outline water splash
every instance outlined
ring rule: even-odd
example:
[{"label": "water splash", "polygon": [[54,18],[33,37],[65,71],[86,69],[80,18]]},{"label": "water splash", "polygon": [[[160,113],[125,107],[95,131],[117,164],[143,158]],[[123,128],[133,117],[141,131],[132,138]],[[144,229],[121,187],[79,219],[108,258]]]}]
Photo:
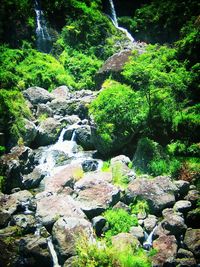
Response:
[{"label": "water splash", "polygon": [[134,42],[135,41],[131,34],[129,33],[127,29],[124,28],[119,26],[118,24],[117,17],[113,1],[111,0],[109,0],[111,11],[111,19],[115,27],[126,35],[128,39],[132,42]]},{"label": "water splash", "polygon": [[38,50],[42,52],[49,53],[51,49],[52,43],[52,39],[49,33],[43,10],[41,9],[39,0],[35,0],[35,7],[36,19],[36,23],[37,27],[36,28],[37,46]]},{"label": "water splash", "polygon": [[52,237],[51,236],[47,238],[48,247],[53,261],[53,267],[61,267],[61,265],[59,265],[58,260],[58,259],[54,246],[52,241]]},{"label": "water splash", "polygon": [[156,225],[153,229],[149,235],[145,232],[145,236],[147,237],[144,243],[143,244],[143,248],[147,250],[149,250],[152,246],[153,241],[153,237],[154,233],[158,226]]}]

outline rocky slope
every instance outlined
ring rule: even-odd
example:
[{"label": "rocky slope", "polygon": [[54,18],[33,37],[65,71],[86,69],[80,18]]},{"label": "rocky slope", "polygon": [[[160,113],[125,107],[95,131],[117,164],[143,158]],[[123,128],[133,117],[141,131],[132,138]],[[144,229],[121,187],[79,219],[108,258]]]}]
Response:
[{"label": "rocky slope", "polygon": [[[111,167],[106,171],[101,170],[102,162],[95,150],[97,137],[93,138],[91,129],[92,121],[88,114],[88,104],[95,98],[98,93],[87,90],[72,92],[66,87],[62,86],[50,93],[39,87],[29,88],[23,92],[35,120],[26,122],[26,134],[24,138],[24,143],[12,148],[10,153],[2,157],[2,163],[6,171],[7,177],[5,188],[5,194],[0,193],[0,249],[5,252],[0,254],[0,265],[5,266],[65,266],[72,266],[72,260],[76,255],[76,240],[79,235],[86,235],[93,243],[97,236],[102,236],[106,230],[106,220],[103,216],[103,212],[111,208],[130,210],[128,205],[133,203],[136,198],[146,200],[149,206],[149,213],[138,213],[137,216],[139,225],[131,228],[130,232],[126,234],[121,233],[112,238],[113,245],[117,243],[122,243],[127,239],[136,238],[138,245],[148,250],[151,247],[157,249],[157,253],[152,257],[153,266],[197,266],[200,259],[200,244],[199,209],[196,210],[199,193],[194,186],[185,181],[173,181],[170,177],[162,176],[151,179],[146,176],[137,176],[133,169],[129,168],[131,160],[122,154],[111,159]],[[120,175],[127,178],[128,182],[126,190],[114,182],[114,170],[117,163],[120,168]]]}]

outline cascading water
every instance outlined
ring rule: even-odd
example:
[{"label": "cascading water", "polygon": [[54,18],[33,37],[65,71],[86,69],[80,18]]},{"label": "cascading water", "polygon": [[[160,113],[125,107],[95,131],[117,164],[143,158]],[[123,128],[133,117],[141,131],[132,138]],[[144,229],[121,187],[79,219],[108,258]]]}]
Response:
[{"label": "cascading water", "polygon": [[58,258],[55,250],[54,247],[51,236],[47,238],[48,247],[53,261],[53,267],[60,267],[59,263],[58,262]]},{"label": "cascading water", "polygon": [[37,26],[36,29],[37,45],[37,49],[42,52],[47,53],[49,53],[51,49],[52,44],[52,40],[50,35],[48,31],[47,24],[45,19],[43,10],[41,10],[41,8],[39,0],[35,0],[35,4],[36,22]]},{"label": "cascading water", "polygon": [[134,42],[135,41],[131,34],[127,31],[128,30],[124,28],[119,26],[118,24],[117,17],[114,5],[113,0],[109,0],[111,12],[111,19],[115,27],[126,35],[128,39],[132,42]]},{"label": "cascading water", "polygon": [[148,236],[146,233],[146,238],[144,239],[146,239],[144,243],[143,244],[143,248],[147,250],[149,250],[152,246],[153,241],[153,237],[154,233],[157,228],[157,224]]}]

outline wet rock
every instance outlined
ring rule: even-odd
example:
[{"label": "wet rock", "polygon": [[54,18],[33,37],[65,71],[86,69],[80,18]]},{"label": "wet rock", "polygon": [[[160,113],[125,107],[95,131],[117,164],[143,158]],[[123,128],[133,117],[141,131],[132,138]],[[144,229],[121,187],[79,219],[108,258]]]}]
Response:
[{"label": "wet rock", "polygon": [[176,202],[173,208],[175,212],[176,211],[179,212],[184,213],[189,212],[187,211],[191,210],[192,205],[190,201],[184,200],[180,200]]},{"label": "wet rock", "polygon": [[58,121],[53,118],[47,118],[47,119],[41,122],[38,128],[38,133],[35,140],[35,144],[38,146],[44,146],[49,145],[55,143],[62,129],[62,125]]},{"label": "wet rock", "polygon": [[52,94],[54,98],[62,99],[66,99],[69,98],[70,94],[70,89],[66,86],[62,85],[64,86],[60,86],[53,90],[51,93]]},{"label": "wet rock", "polygon": [[85,216],[83,212],[81,210],[79,206],[73,199],[73,198],[68,195],[62,194],[58,194],[60,195],[48,193],[46,192],[47,193],[42,193],[37,195],[36,197],[37,201],[37,205],[36,216],[39,218],[43,225],[50,227],[61,217],[65,217],[63,216],[69,217],[84,218]]},{"label": "wet rock", "polygon": [[198,190],[190,190],[187,195],[186,195],[184,199],[189,201],[193,204],[191,205],[196,205],[197,202],[200,198],[200,194]]},{"label": "wet rock", "polygon": [[161,223],[162,228],[164,229],[164,233],[167,234],[174,235],[177,237],[178,237],[182,234],[184,234],[187,228],[186,223],[185,225],[184,219],[181,215],[173,211],[175,210],[172,209],[166,209],[166,211],[164,210],[163,214],[164,218]]},{"label": "wet rock", "polygon": [[69,216],[61,218],[54,224],[52,232],[53,238],[53,239],[56,249],[58,252],[60,258],[63,262],[68,258],[76,254],[76,244],[79,237],[80,239],[83,235],[89,238],[89,239],[93,237],[93,231],[91,225],[91,223],[86,220],[82,218],[72,217],[67,217]]},{"label": "wet rock", "polygon": [[55,98],[57,99],[52,100],[52,102],[48,105],[51,110],[53,110],[53,114],[55,115],[59,115],[63,116],[68,115],[72,115],[72,113],[70,114],[68,113],[69,105],[67,100],[59,98]]},{"label": "wet rock", "polygon": [[144,220],[144,227],[149,234],[154,228],[157,224],[158,220],[156,217],[157,216],[151,215],[147,215],[149,216],[145,219]]},{"label": "wet rock", "polygon": [[153,266],[160,267],[164,266],[168,264],[168,266],[173,266],[174,262],[175,264],[175,259],[177,252],[177,244],[176,239],[173,235],[169,236],[165,235],[163,235],[154,241],[153,242],[153,247],[155,250],[156,248],[158,252],[152,257],[153,265]]},{"label": "wet rock", "polygon": [[131,212],[131,210],[129,206],[124,203],[120,201],[112,207],[114,208],[112,209],[122,209],[128,212]]},{"label": "wet rock", "polygon": [[11,221],[11,225],[15,225],[21,228],[24,234],[25,233],[34,233],[34,232],[36,228],[36,221],[33,215],[17,214],[18,215],[13,215]]},{"label": "wet rock", "polygon": [[141,242],[139,243],[143,243],[145,237],[143,229],[141,226],[133,226],[132,228],[131,226],[130,232],[129,230],[130,234],[131,234],[135,237]]},{"label": "wet rock", "polygon": [[117,251],[122,251],[128,247],[126,246],[136,247],[140,247],[140,243],[136,237],[135,237],[130,233],[120,233],[112,237],[111,240],[112,241],[112,245],[116,250]]},{"label": "wet rock", "polygon": [[66,125],[73,125],[77,124],[77,126],[80,122],[81,124],[81,122],[80,118],[76,115],[70,115],[72,116],[67,116],[62,118],[60,121],[62,123],[66,123]]},{"label": "wet rock", "polygon": [[21,239],[21,243],[22,243],[21,247],[23,257],[26,258],[29,263],[28,267],[29,266],[32,267],[36,266],[40,267],[47,266],[51,266],[51,262],[52,262],[50,253],[48,247],[47,239],[39,236],[33,235],[29,235]]},{"label": "wet rock", "polygon": [[30,146],[34,141],[36,137],[37,133],[37,128],[35,124],[33,122],[26,119],[25,120],[25,127],[24,125],[25,130],[23,134],[22,135],[24,144],[27,146]]},{"label": "wet rock", "polygon": [[29,189],[38,187],[40,183],[45,176],[45,175],[39,168],[35,168],[32,172],[26,175],[23,175],[23,179],[22,182],[25,189]]},{"label": "wet rock", "polygon": [[196,260],[195,260],[192,252],[181,248],[178,251],[176,261],[176,266],[181,267],[195,267],[196,265]]},{"label": "wet rock", "polygon": [[182,180],[177,180],[179,181],[174,181],[174,184],[177,186],[178,190],[179,196],[183,197],[188,193],[190,185],[190,183],[186,181]]},{"label": "wet rock", "polygon": [[78,175],[82,175],[83,172],[81,166],[78,164],[71,165],[73,164],[69,165],[68,165],[61,170],[55,174],[51,176],[44,179],[44,185],[45,191],[53,192],[57,192],[64,189],[65,187],[69,187],[73,188],[74,184],[79,177],[78,176]]},{"label": "wet rock", "polygon": [[79,145],[80,144],[84,149],[85,150],[89,150],[94,149],[94,145],[91,138],[91,127],[88,125],[84,125],[76,129],[76,139]]},{"label": "wet rock", "polygon": [[[81,180],[78,186],[76,183],[75,188],[77,189],[81,187],[81,189],[78,193],[77,201],[80,203],[80,206],[89,219],[99,215],[108,208],[115,205],[119,200],[120,198],[120,192],[118,188],[106,182],[99,179],[92,181],[90,178],[90,181],[87,181],[81,185]],[[92,178],[92,173],[91,176]]]},{"label": "wet rock", "polygon": [[98,169],[98,166],[99,164],[97,160],[85,160],[82,164],[83,171],[85,172],[89,172],[94,171]]},{"label": "wet rock", "polygon": [[127,203],[131,203],[135,197],[138,197],[147,201],[149,205],[150,209],[153,214],[158,213],[160,213],[164,208],[173,206],[175,202],[175,192],[177,192],[177,188],[172,182],[169,177],[165,176],[160,176],[153,179],[147,179],[143,178],[141,179],[136,179],[128,185],[126,196],[125,198],[127,202]]},{"label": "wet rock", "polygon": [[97,236],[101,236],[102,232],[103,229],[106,223],[106,219],[102,216],[96,216],[98,217],[94,217],[92,220],[92,225],[95,230],[95,232]]},{"label": "wet rock", "polygon": [[53,98],[51,94],[46,90],[40,87],[31,87],[24,91],[23,90],[23,94],[26,99],[32,103],[30,104],[36,105],[40,103],[47,103],[47,102],[52,100]]},{"label": "wet rock", "polygon": [[40,117],[41,119],[43,115],[44,117],[44,119],[48,117],[52,117],[53,115],[53,110],[47,105],[49,104],[38,104],[37,107],[36,113],[36,117],[39,118],[40,121]]},{"label": "wet rock", "polygon": [[1,196],[0,201],[0,227],[2,227],[6,226],[12,214],[14,214],[17,210],[19,205],[23,202],[25,202],[32,198],[32,194],[28,191],[24,190],[25,191],[20,191],[16,193],[9,195],[5,195]]},{"label": "wet rock", "polygon": [[189,250],[193,252],[194,256],[199,259],[200,259],[200,229],[196,229],[188,228],[185,234],[184,241],[185,244]]}]

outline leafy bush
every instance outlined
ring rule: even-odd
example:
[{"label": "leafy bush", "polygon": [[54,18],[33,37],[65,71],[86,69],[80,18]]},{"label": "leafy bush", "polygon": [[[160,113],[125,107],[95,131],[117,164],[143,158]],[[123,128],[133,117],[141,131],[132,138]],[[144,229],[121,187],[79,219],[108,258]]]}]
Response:
[{"label": "leafy bush", "polygon": [[81,237],[77,243],[77,256],[72,265],[72,266],[83,267],[87,266],[88,267],[110,267],[114,266],[123,267],[151,267],[151,261],[148,257],[145,251],[141,249],[138,250],[129,246],[124,247],[121,251],[117,250],[111,246],[107,245],[105,242],[101,241],[94,242],[92,243],[85,238],[86,237]]},{"label": "leafy bush", "polygon": [[112,146],[113,140],[118,139],[129,139],[131,135],[137,133],[141,128],[144,123],[146,116],[146,107],[141,97],[139,92],[135,92],[129,87],[125,85],[121,84],[117,82],[111,81],[108,85],[108,87],[101,91],[97,98],[91,103],[90,108],[90,113],[94,119],[97,126],[97,132],[102,138],[108,146]]},{"label": "leafy bush", "polygon": [[25,100],[20,92],[13,90],[14,91],[9,91],[2,89],[0,91],[0,116],[3,120],[5,125],[8,125],[7,131],[9,131],[16,140],[20,137],[25,130],[24,127],[24,118],[29,118],[31,117],[31,113],[27,105],[26,104]]},{"label": "leafy bush", "polygon": [[122,232],[129,232],[131,226],[136,226],[138,223],[137,218],[133,216],[132,216],[126,211],[122,209],[115,209],[111,210],[107,210],[104,214],[104,218],[105,217],[109,226],[109,230],[105,233],[106,238],[108,238],[108,239],[112,236]]},{"label": "leafy bush", "polygon": [[15,49],[10,49],[4,46],[1,46],[0,49],[1,77],[1,82],[0,87],[6,89],[11,89],[13,88],[22,90],[28,87],[33,86],[39,86],[43,87],[47,89],[53,89],[58,86],[65,84],[69,86],[73,86],[74,82],[72,77],[66,71],[62,65],[53,57],[49,55],[42,53],[36,51],[32,49],[23,50]]},{"label": "leafy bush", "polygon": [[146,200],[136,200],[136,202],[135,202],[130,205],[131,209],[131,213],[137,215],[140,213],[145,214],[143,213],[148,214],[149,212],[149,208],[148,204]]},{"label": "leafy bush", "polygon": [[112,181],[114,184],[119,186],[123,188],[126,188],[129,182],[129,178],[125,175],[124,176],[123,170],[123,166],[121,162],[115,162],[115,164],[113,164],[112,169]]}]

